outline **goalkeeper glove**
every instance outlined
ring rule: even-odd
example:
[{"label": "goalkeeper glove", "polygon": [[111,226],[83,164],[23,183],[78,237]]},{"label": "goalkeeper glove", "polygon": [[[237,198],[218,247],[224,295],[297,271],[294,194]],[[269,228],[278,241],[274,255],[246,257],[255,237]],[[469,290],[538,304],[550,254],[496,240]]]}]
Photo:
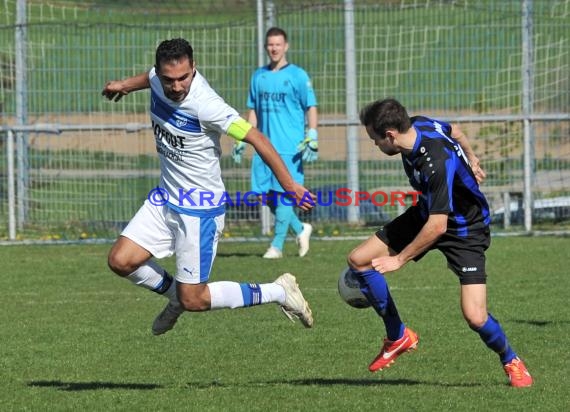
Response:
[{"label": "goalkeeper glove", "polygon": [[231,156],[235,163],[240,164],[242,159],[242,155],[245,151],[246,145],[243,141],[239,141],[234,144],[234,145],[232,149],[232,153]]},{"label": "goalkeeper glove", "polygon": [[305,139],[298,145],[297,150],[302,153],[302,160],[305,162],[312,162],[318,160],[318,133],[316,129],[311,128],[307,132]]}]

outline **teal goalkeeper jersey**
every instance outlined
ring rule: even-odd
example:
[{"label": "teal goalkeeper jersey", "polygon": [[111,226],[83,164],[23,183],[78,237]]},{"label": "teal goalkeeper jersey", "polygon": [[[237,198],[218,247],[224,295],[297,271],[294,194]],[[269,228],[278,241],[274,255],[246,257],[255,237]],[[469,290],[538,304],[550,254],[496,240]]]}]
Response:
[{"label": "teal goalkeeper jersey", "polygon": [[317,100],[308,74],[301,68],[293,64],[289,64],[277,71],[271,71],[269,66],[264,66],[256,70],[253,75],[250,84],[247,107],[255,111],[257,118],[257,128],[269,137],[277,152],[283,155],[294,155],[297,151],[297,145],[305,138],[305,113],[311,106],[317,106]]}]

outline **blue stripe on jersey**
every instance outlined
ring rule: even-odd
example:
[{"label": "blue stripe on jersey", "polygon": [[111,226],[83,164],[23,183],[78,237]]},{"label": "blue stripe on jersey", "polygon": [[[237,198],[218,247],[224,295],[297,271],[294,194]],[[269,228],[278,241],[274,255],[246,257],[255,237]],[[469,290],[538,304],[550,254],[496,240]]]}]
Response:
[{"label": "blue stripe on jersey", "polygon": [[453,141],[449,136],[451,132],[451,126],[449,123],[421,116],[412,117],[412,121],[413,125],[417,127],[422,129],[431,137],[446,137],[448,140]]},{"label": "blue stripe on jersey", "polygon": [[458,226],[457,228],[457,232],[456,234],[461,237],[464,237],[468,235],[467,222],[466,218],[460,214],[456,213],[455,216],[455,220]]},{"label": "blue stripe on jersey", "polygon": [[449,217],[448,230],[460,236],[467,236],[474,230],[479,231],[490,224],[490,213],[487,201],[480,189],[463,152],[457,141],[450,137],[451,131],[451,125],[445,122],[420,116],[411,117],[413,127],[417,130],[418,135],[411,155],[402,155],[405,170],[413,187],[423,193],[420,199],[420,210],[422,214],[429,213],[430,207],[436,199],[432,198],[435,194],[428,191],[428,181],[427,176],[418,176],[419,164],[421,164],[425,147],[430,147],[429,142],[438,140],[444,143],[448,157],[445,161],[447,193],[447,200],[451,213]]},{"label": "blue stripe on jersey", "polygon": [[150,109],[151,113],[155,115],[164,121],[165,121],[184,132],[199,133],[201,129],[200,123],[198,118],[187,114],[171,106],[159,98],[159,96],[153,91],[151,91],[151,105]]},{"label": "blue stripe on jersey", "polygon": [[213,252],[214,239],[217,229],[215,221],[213,217],[201,217],[200,220],[200,284],[208,281],[213,259],[214,251]]},{"label": "blue stripe on jersey", "polygon": [[[481,213],[483,217],[485,225],[489,225],[491,220],[490,217],[490,212],[488,204],[486,198],[480,190],[479,185],[474,177],[466,160],[466,158],[464,163],[459,157],[456,161],[459,165],[458,176],[461,181],[465,187],[467,187],[472,194],[481,206]],[[467,224],[467,220],[463,217],[463,221],[459,223]]]},{"label": "blue stripe on jersey", "polygon": [[180,207],[171,203],[167,202],[166,205],[168,207],[172,210],[178,213],[198,217],[214,217],[222,215],[225,211],[225,204],[214,208],[204,209],[189,209]]}]

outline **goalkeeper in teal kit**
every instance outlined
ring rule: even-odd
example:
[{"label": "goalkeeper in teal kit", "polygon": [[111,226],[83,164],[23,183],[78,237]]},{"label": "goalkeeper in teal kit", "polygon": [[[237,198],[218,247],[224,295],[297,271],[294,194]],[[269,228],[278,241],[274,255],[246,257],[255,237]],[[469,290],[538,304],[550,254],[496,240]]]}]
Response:
[{"label": "goalkeeper in teal kit", "polygon": [[[288,49],[287,35],[285,31],[279,28],[274,27],[267,30],[265,47],[270,61],[268,65],[258,68],[253,74],[250,85],[247,105],[249,109],[248,121],[268,136],[273,146],[282,158],[294,180],[300,184],[304,183],[303,163],[315,161],[318,157],[317,102],[309,76],[302,68],[286,61],[286,53]],[[283,196],[284,190],[268,167],[258,155],[254,154],[252,161],[251,180],[252,191],[264,195],[261,199],[267,203],[275,217],[274,237],[269,248],[262,257],[270,259],[281,258],[286,237],[290,226],[295,234],[299,249],[299,256],[304,257],[309,249],[309,242],[312,231],[312,226],[299,220],[290,201]],[[242,141],[234,145],[232,155],[235,162],[239,164],[246,146]]]}]

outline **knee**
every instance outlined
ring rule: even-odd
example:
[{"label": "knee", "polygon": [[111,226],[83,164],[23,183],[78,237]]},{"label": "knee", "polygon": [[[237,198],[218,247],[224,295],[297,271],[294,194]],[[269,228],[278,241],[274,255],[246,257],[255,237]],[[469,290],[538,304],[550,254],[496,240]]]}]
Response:
[{"label": "knee", "polygon": [[466,321],[468,325],[472,330],[477,331],[482,328],[485,324],[487,320],[487,313],[472,313],[468,314],[464,313],[464,318]]},{"label": "knee", "polygon": [[193,312],[197,312],[206,311],[210,309],[210,304],[209,300],[205,299],[201,294],[182,294],[178,293],[178,299],[182,307],[187,311]]},{"label": "knee", "polygon": [[113,272],[122,277],[126,277],[127,276],[136,270],[138,266],[130,262],[125,253],[122,253],[120,249],[112,249],[109,253],[107,262],[108,266]]},{"label": "knee", "polygon": [[179,298],[180,303],[184,310],[194,312],[206,311],[210,309],[210,303],[203,300],[188,298]]},{"label": "knee", "polygon": [[348,266],[357,271],[362,271],[366,270],[370,268],[370,261],[366,262],[359,256],[359,252],[356,249],[351,252],[350,253],[347,258],[347,262]]}]

